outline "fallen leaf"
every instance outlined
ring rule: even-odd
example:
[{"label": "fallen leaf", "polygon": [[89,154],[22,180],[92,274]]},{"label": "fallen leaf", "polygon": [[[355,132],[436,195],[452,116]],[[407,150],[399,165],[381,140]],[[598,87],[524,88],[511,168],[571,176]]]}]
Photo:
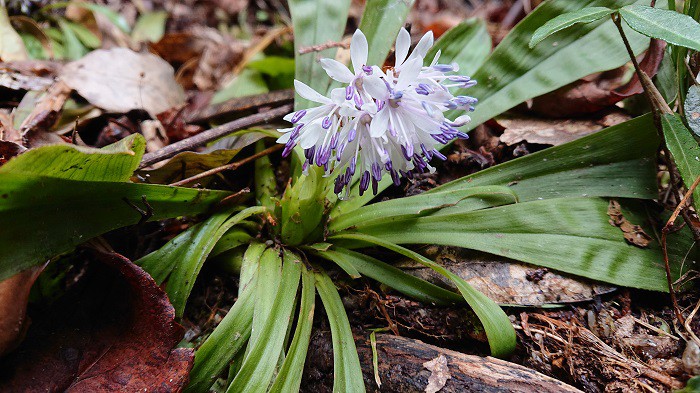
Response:
[{"label": "fallen leaf", "polygon": [[499,140],[510,146],[525,141],[529,143],[552,145],[557,146],[601,130],[606,127],[621,123],[630,119],[630,116],[621,111],[613,111],[598,119],[547,119],[525,116],[517,116],[502,117],[495,119],[498,124],[505,129]]},{"label": "fallen leaf", "polygon": [[59,78],[94,105],[109,111],[123,113],[137,109],[145,110],[152,116],[185,103],[185,95],[181,86],[175,81],[173,68],[161,58],[149,53],[137,53],[125,48],[116,48],[108,50],[97,50],[90,53],[80,60],[69,63],[63,69]]},{"label": "fallen leaf", "polygon": [[0,356],[2,356],[17,346],[22,339],[28,326],[26,316],[26,309],[31,287],[46,265],[31,267],[3,281],[0,281]]},{"label": "fallen leaf", "polygon": [[610,200],[607,213],[610,218],[609,222],[612,225],[620,228],[626,241],[631,244],[643,248],[648,247],[653,238],[647,234],[646,234],[641,226],[633,224],[626,219],[622,213],[620,204],[615,200]]},{"label": "fallen leaf", "polygon": [[29,57],[23,42],[18,33],[13,29],[5,7],[0,7],[0,61],[4,62],[22,60],[27,60]]},{"label": "fallen leaf", "polygon": [[441,390],[446,384],[451,377],[448,365],[447,359],[442,353],[439,356],[427,362],[423,363],[423,366],[428,370],[432,372],[428,379],[428,383],[425,389],[425,393],[435,393]]},{"label": "fallen leaf", "polygon": [[86,274],[66,294],[41,313],[35,313],[25,341],[20,347],[0,361],[0,391],[14,392],[45,391],[90,392],[178,392],[186,385],[193,360],[193,349],[174,348],[183,336],[184,329],[174,321],[174,311],[165,294],[147,273],[119,254],[103,251],[85,251],[88,261]]},{"label": "fallen leaf", "polygon": [[[430,246],[424,250],[425,255],[434,260],[466,281],[474,288],[500,304],[536,306],[588,301],[599,295],[612,292],[614,287],[579,278],[574,278],[551,271],[489,254],[452,247]],[[447,288],[456,289],[451,282],[432,270],[410,261],[403,261],[396,264],[410,274]]]},{"label": "fallen leaf", "polygon": [[24,137],[30,131],[37,133],[47,133],[59,118],[62,108],[71,92],[71,88],[61,81],[57,81],[42,95],[34,98],[35,92],[31,92],[27,93],[31,101],[21,106],[30,106],[31,111],[20,123],[19,130]]}]

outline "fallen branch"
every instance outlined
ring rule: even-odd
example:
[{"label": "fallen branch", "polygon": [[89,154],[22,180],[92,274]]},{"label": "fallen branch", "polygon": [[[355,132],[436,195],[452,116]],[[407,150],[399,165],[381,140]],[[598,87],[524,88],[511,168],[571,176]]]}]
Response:
[{"label": "fallen branch", "polygon": [[138,169],[142,169],[160,161],[170,158],[181,152],[194,149],[194,148],[228,135],[236,131],[255,125],[268,122],[276,118],[284,115],[292,111],[293,106],[289,104],[280,107],[234,120],[198,134],[169,145],[151,153],[145,154]]}]

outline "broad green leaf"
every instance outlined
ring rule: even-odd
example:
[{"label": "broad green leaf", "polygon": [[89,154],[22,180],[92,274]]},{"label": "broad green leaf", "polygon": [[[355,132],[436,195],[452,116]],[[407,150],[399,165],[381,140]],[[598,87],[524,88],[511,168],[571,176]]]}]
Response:
[{"label": "broad green leaf", "polygon": [[182,316],[188,299],[197,277],[205,261],[221,237],[232,227],[250,216],[264,212],[264,207],[254,206],[235,213],[230,209],[223,210],[216,213],[203,222],[196,225],[183,232],[171,240],[162,247],[138,260],[135,263],[151,274],[156,281],[160,283],[167,279],[167,283],[165,289],[178,317]]},{"label": "broad green leaf", "polygon": [[153,11],[155,12],[150,12],[140,15],[135,24],[132,34],[132,39],[136,42],[157,42],[163,37],[165,30],[168,13],[165,11]]},{"label": "broad green leaf", "polygon": [[590,197],[597,196],[651,199],[658,197],[655,179],[655,157],[659,142],[651,116],[645,115],[568,143],[554,147],[507,162],[442,185],[428,192],[429,194],[450,190],[487,185],[508,185],[518,197],[520,201],[569,197]]},{"label": "broad green leaf", "polygon": [[352,266],[362,275],[368,277],[386,285],[408,296],[427,304],[450,305],[464,300],[460,295],[440,287],[409,274],[393,266],[366,255],[340,247],[334,247],[336,249],[315,253],[320,256],[336,263],[341,262]]},{"label": "broad green leaf", "polygon": [[[555,37],[550,37],[533,49],[528,48],[531,37],[537,29],[548,21],[560,15],[583,8],[595,6],[617,8],[634,2],[634,0],[558,0],[543,3],[527,16],[510,32],[473,76],[478,82],[476,86],[458,92],[479,98],[479,103],[471,116],[473,121],[466,128],[472,129],[487,120],[527,100],[564,86],[590,74],[615,68],[628,62],[629,58],[617,31],[611,20],[587,23],[576,28],[562,31]],[[632,31],[627,34],[634,53],[641,53],[648,45],[649,39]]]},{"label": "broad green leaf", "polygon": [[508,357],[514,351],[516,343],[516,335],[510,320],[503,310],[492,300],[485,295],[475,289],[463,279],[431,260],[415,252],[383,239],[362,234],[351,234],[347,233],[334,236],[338,239],[355,239],[383,247],[412,259],[430,268],[452,281],[458,289],[466,301],[481,321],[487,336],[492,355],[501,358]]},{"label": "broad green leaf", "polygon": [[333,372],[334,380],[333,393],[356,392],[365,392],[365,388],[359,359],[353,336],[344,306],[333,281],[324,271],[315,274],[316,280],[316,286],[328,317],[332,337],[334,365]]},{"label": "broad green leaf", "polygon": [[289,75],[293,77],[295,70],[295,62],[293,58],[277,56],[267,56],[259,60],[252,61],[246,66],[249,68],[257,71],[263,74],[269,75],[273,77],[277,77],[285,75]]},{"label": "broad green leaf", "polygon": [[248,247],[244,255],[241,266],[241,270],[239,278],[239,296],[243,290],[249,286],[255,276],[258,266],[258,264],[264,252],[268,247],[263,243],[252,242]]},{"label": "broad green leaf", "polygon": [[219,239],[209,255],[209,259],[245,244],[249,244],[252,239],[251,235],[243,229],[236,227],[230,229]]},{"label": "broad green leaf", "polygon": [[315,290],[315,281],[313,273],[302,267],[302,285],[300,307],[295,333],[284,361],[277,374],[276,379],[269,391],[275,393],[295,392],[299,391],[303,374],[304,365],[309,345],[314,316],[316,291]]},{"label": "broad green leaf", "polygon": [[227,85],[217,92],[212,98],[211,103],[212,105],[224,102],[230,99],[252,95],[263,94],[269,92],[267,85],[260,72],[250,69],[245,69]]},{"label": "broad green leaf", "polygon": [[[289,0],[289,4],[295,35],[294,43],[295,61],[296,67],[295,78],[305,83],[323,95],[330,87],[330,79],[317,61],[318,57],[334,58],[336,52],[334,48],[302,54],[298,53],[300,49],[331,42],[338,42],[342,37],[347,20],[350,0]],[[315,105],[297,96],[295,102],[296,110]]]},{"label": "broad green leaf", "polygon": [[435,44],[426,55],[426,60],[431,61],[439,49],[441,52],[440,61],[447,64],[455,62],[459,65],[459,73],[465,75],[470,75],[480,67],[488,56],[492,48],[492,43],[491,38],[486,28],[486,23],[480,19],[475,18],[464,21],[449,30],[439,38]]},{"label": "broad green leaf", "polygon": [[14,29],[12,26],[5,7],[0,7],[0,60],[4,62],[28,60],[29,56],[21,37]]},{"label": "broad green leaf", "polygon": [[0,249],[5,250],[0,257],[0,280],[24,269],[46,261],[57,255],[71,250],[77,245],[111,230],[138,223],[143,217],[133,206],[147,211],[146,201],[154,211],[150,220],[157,220],[181,215],[202,213],[230,193],[223,192],[125,183],[139,163],[145,147],[145,140],[139,135],[135,135],[102,149],[85,148],[68,145],[51,145],[30,150],[12,159],[0,168]]},{"label": "broad green leaf", "polygon": [[[661,119],[666,144],[680,173],[686,187],[689,188],[700,174],[700,147],[690,131],[686,127],[678,114],[662,114]],[[698,206],[700,202],[700,189],[696,188],[693,197],[694,205]]]},{"label": "broad green leaf", "polygon": [[607,214],[608,201],[597,198],[559,198],[533,201],[450,215],[421,217],[393,223],[386,225],[378,224],[361,228],[361,233],[377,237],[387,242],[402,244],[435,244],[461,247],[482,251],[596,280],[629,287],[660,291],[667,291],[667,286],[658,245],[654,243],[646,250],[626,243],[621,230],[609,223],[610,219]]},{"label": "broad green leaf", "polygon": [[184,391],[188,393],[205,392],[213,385],[219,375],[224,371],[235,356],[241,353],[250,336],[255,305],[254,290],[255,286],[253,281],[252,285],[247,286],[241,291],[237,300],[221,322],[217,326],[211,334],[195,352],[195,361],[190,374],[190,383]]},{"label": "broad green leaf", "polygon": [[427,194],[421,194],[409,197],[399,198],[372,204],[334,218],[330,221],[328,229],[335,232],[347,228],[357,228],[375,223],[386,223],[394,219],[427,215],[439,210],[458,205],[463,210],[474,210],[499,205],[517,202],[518,198],[512,189],[506,186],[481,186],[469,188],[449,190]]},{"label": "broad green leaf", "polygon": [[667,47],[666,49],[657,73],[653,80],[656,86],[666,102],[671,103],[675,101],[678,96],[678,74],[673,59],[671,47]]},{"label": "broad green leaf", "polygon": [[529,46],[531,48],[535,47],[540,42],[551,35],[557,32],[568,28],[579,23],[588,23],[593,22],[608,16],[615,11],[606,7],[588,7],[578,10],[560,15],[548,21],[534,32],[530,41]]},{"label": "broad green leaf", "polygon": [[619,12],[622,17],[629,26],[636,31],[649,37],[660,39],[672,44],[692,49],[696,51],[700,51],[700,24],[691,17],[671,10],[666,10],[654,8],[645,5],[637,4],[626,6],[621,8]]},{"label": "broad green leaf", "polygon": [[[277,270],[278,277],[274,277],[269,280],[264,279],[263,274],[257,277],[256,286],[264,292],[275,292],[274,301],[264,319],[257,323],[254,315],[253,330],[248,350],[241,368],[226,392],[266,392],[272,379],[280,356],[282,352],[287,328],[290,322],[298,288],[302,265],[300,260],[288,252],[285,252],[281,270]],[[263,255],[260,262],[261,270],[266,263],[277,267],[282,260],[275,249],[267,249]],[[256,313],[261,305],[256,303]],[[280,284],[275,286],[276,281]]]},{"label": "broad green leaf", "polygon": [[416,0],[368,0],[365,5],[359,28],[365,35],[367,39],[369,47],[367,65],[382,65],[395,41],[399,30],[404,25],[407,15]]}]

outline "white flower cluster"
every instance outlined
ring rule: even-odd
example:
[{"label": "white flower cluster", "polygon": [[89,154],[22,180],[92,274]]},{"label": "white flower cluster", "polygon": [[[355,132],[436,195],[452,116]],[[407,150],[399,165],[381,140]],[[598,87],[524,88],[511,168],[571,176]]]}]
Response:
[{"label": "white flower cluster", "polygon": [[300,81],[295,81],[296,92],[301,96],[322,105],[312,108],[291,113],[284,118],[294,124],[291,128],[279,130],[285,134],[277,142],[286,144],[283,155],[288,156],[297,144],[303,148],[305,156],[304,173],[311,164],[323,167],[327,175],[336,174],[335,193],[349,188],[356,173],[359,177],[361,195],[372,185],[374,193],[384,173],[388,174],[396,185],[400,184],[401,177],[412,178],[414,172],[435,171],[428,163],[434,156],[445,161],[445,156],[436,148],[455,138],[467,138],[466,134],[456,129],[470,121],[469,115],[463,115],[451,120],[444,116],[444,112],[455,109],[472,111],[477,99],[467,96],[454,96],[448,89],[453,87],[468,88],[477,83],[468,77],[454,74],[458,69],[457,64],[439,64],[439,51],[429,66],[424,66],[424,58],[433,44],[432,32],[426,33],[409,56],[410,34],[401,28],[395,44],[395,66],[384,70],[377,66],[367,66],[368,43],[364,34],[358,30],[353,35],[350,48],[353,72],[341,63],[332,59],[321,59],[321,64],[331,78],[347,86],[331,90],[330,98],[319,93]]}]

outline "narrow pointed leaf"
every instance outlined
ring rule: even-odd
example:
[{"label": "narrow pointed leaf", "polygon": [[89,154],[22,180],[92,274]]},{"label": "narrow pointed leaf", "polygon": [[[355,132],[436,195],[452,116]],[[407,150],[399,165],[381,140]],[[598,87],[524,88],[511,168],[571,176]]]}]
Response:
[{"label": "narrow pointed leaf", "polygon": [[355,239],[383,247],[412,259],[430,268],[449,279],[456,285],[465,300],[477,315],[483,326],[487,336],[492,355],[498,357],[507,357],[514,351],[516,343],[516,335],[509,318],[499,306],[485,295],[475,289],[460,277],[431,260],[415,252],[383,239],[362,234],[342,234],[334,237],[338,239]]},{"label": "narrow pointed leaf", "polygon": [[[689,188],[700,174],[700,147],[690,131],[686,128],[678,114],[663,114],[661,120],[666,144],[679,171],[686,187]],[[700,202],[700,189],[697,188],[693,194],[693,202],[696,207]]]},{"label": "narrow pointed leaf", "polygon": [[560,15],[550,20],[536,30],[531,39],[529,45],[530,49],[534,47],[540,42],[551,35],[557,32],[568,28],[579,23],[590,23],[608,16],[614,11],[612,9],[605,7],[589,7]]},{"label": "narrow pointed leaf", "polygon": [[333,393],[352,392],[365,392],[365,388],[360,363],[351,328],[341,299],[333,282],[325,272],[318,272],[316,276],[316,286],[328,316],[332,337],[334,366],[333,370],[334,380]]}]

